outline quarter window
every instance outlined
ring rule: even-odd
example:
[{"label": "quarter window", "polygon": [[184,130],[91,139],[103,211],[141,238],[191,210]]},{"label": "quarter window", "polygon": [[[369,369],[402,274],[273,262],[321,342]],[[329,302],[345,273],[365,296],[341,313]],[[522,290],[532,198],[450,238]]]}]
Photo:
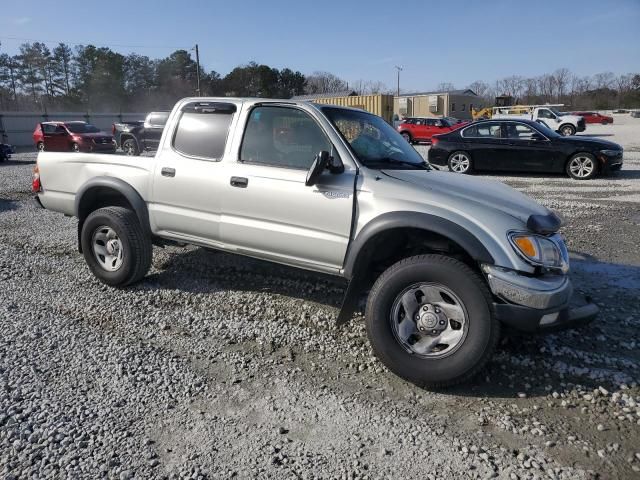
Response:
[{"label": "quarter window", "polygon": [[173,140],[173,147],[179,152],[188,156],[214,160],[220,159],[224,152],[229,129],[236,107],[232,104],[200,102],[184,106],[176,130]]},{"label": "quarter window", "polygon": [[308,169],[313,162],[316,155],[321,151],[326,151],[334,155],[332,145],[322,130],[308,114],[298,109],[284,107],[265,106],[254,108],[251,112],[244,135],[240,153],[240,161],[279,167],[301,169]]}]

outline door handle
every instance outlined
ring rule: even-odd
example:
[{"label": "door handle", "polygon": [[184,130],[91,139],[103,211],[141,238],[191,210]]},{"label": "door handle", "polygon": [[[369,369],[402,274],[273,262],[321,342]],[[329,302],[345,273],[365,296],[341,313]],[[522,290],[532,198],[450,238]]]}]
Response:
[{"label": "door handle", "polygon": [[161,170],[161,175],[167,177],[175,177],[176,170],[174,168],[164,167]]},{"label": "door handle", "polygon": [[248,179],[244,177],[240,177],[232,176],[230,180],[230,185],[234,187],[242,188],[246,188],[248,185]]}]

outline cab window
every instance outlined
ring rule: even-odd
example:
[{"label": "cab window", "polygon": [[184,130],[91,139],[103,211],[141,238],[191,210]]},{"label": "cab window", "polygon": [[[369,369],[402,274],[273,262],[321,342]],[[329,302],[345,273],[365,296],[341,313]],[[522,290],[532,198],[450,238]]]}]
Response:
[{"label": "cab window", "polygon": [[293,108],[274,106],[261,106],[253,109],[250,114],[244,134],[240,154],[240,161],[277,167],[308,170],[319,151],[326,151],[335,156],[332,145],[321,128],[306,112]]},{"label": "cab window", "polygon": [[555,117],[552,112],[546,109],[540,109],[538,113],[538,117],[540,118],[555,119]]}]

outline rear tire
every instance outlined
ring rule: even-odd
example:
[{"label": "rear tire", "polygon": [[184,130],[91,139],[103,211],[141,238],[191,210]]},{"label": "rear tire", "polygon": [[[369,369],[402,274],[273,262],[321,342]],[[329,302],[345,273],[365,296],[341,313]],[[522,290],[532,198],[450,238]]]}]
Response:
[{"label": "rear tire", "polygon": [[462,151],[456,151],[451,154],[448,159],[448,165],[449,171],[456,173],[467,174],[471,173],[473,169],[471,157],[468,152]]},{"label": "rear tire", "polygon": [[[446,387],[467,381],[483,368],[492,355],[500,336],[500,325],[491,312],[491,296],[486,285],[476,272],[458,260],[440,255],[421,255],[404,259],[391,266],[378,278],[368,297],[365,316],[368,337],[377,358],[395,374],[421,387]],[[442,348],[441,340],[447,345],[452,342],[449,329],[456,325],[455,312],[451,314],[451,307],[462,313],[458,319],[462,321],[456,330],[464,329],[458,334],[454,348]],[[445,326],[435,327],[420,322],[430,321],[428,316],[420,317],[433,308],[438,314],[434,323]],[[445,329],[441,334],[433,335],[432,327]],[[426,289],[431,298],[414,293]],[[414,295],[413,300],[405,303],[406,295]],[[433,297],[432,292],[446,292],[439,297]],[[426,354],[423,348],[425,340],[429,346]],[[399,330],[406,336],[407,344],[400,335]],[[412,312],[405,311],[405,304]],[[402,306],[397,306],[400,297]]]},{"label": "rear tire", "polygon": [[574,126],[569,124],[565,124],[560,127],[559,130],[562,136],[570,136],[575,135],[576,131],[575,127]]},{"label": "rear tire", "polygon": [[126,139],[122,144],[122,149],[127,156],[137,156],[140,154],[136,141],[133,139]]},{"label": "rear tire", "polygon": [[92,212],[84,222],[81,234],[81,241],[84,257],[92,273],[102,282],[111,286],[124,286],[137,282],[145,276],[150,267],[152,258],[152,245],[149,236],[145,234],[136,214],[131,210],[121,207],[105,207]]},{"label": "rear tire", "polygon": [[578,180],[586,180],[594,178],[598,172],[598,165],[594,156],[589,153],[577,153],[570,158],[567,162],[565,169],[569,177]]},{"label": "rear tire", "polygon": [[77,153],[81,152],[80,151],[80,148],[78,144],[77,143],[73,143],[71,146],[71,151]]},{"label": "rear tire", "polygon": [[36,146],[37,151],[45,151],[45,146],[44,142],[38,142]]}]

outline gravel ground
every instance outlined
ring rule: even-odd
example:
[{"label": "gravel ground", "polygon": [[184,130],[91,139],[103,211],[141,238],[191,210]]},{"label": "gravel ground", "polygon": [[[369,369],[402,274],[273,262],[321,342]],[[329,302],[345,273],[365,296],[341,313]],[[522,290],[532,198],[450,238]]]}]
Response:
[{"label": "gravel ground", "polygon": [[640,315],[640,148],[628,145],[624,170],[614,177],[581,182],[558,177],[489,175],[516,187],[565,215],[575,283],[603,308],[598,321],[582,330],[538,337],[505,336],[493,361],[473,383],[443,392],[427,392],[398,379],[374,359],[366,340],[362,315],[342,330],[332,325],[345,287],[340,280],[192,247],[155,249],[152,270],[141,284],[122,290],[105,287],[93,278],[76,248],[75,220],[37,208],[30,202],[29,183],[34,154],[18,154],[0,169],[0,478],[422,478],[496,478],[513,479],[638,478],[640,474]]}]

